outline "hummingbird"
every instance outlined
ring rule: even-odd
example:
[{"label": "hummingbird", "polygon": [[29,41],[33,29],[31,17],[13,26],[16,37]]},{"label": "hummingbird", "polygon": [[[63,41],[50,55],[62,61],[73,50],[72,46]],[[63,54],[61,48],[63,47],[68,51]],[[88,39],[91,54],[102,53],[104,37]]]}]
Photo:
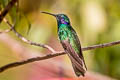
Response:
[{"label": "hummingbird", "polygon": [[72,27],[70,23],[70,21],[68,17],[64,14],[54,14],[46,12],[40,12],[43,13],[48,14],[53,16],[55,17],[57,21],[58,31],[58,35],[61,45],[62,43],[62,47],[63,47],[65,52],[66,52],[70,59],[75,73],[77,77],[78,76],[79,77],[80,75],[85,76],[85,73],[87,69],[84,59],[82,52],[81,45],[78,37],[76,32],[75,31]]}]

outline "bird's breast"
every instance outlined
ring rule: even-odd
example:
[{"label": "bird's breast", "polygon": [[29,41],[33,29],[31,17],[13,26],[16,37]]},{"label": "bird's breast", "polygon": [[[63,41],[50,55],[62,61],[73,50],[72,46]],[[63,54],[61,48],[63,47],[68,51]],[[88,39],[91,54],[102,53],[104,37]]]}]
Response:
[{"label": "bird's breast", "polygon": [[60,40],[66,40],[67,39],[69,34],[68,35],[68,31],[66,30],[61,29],[61,30],[58,31],[58,35]]}]

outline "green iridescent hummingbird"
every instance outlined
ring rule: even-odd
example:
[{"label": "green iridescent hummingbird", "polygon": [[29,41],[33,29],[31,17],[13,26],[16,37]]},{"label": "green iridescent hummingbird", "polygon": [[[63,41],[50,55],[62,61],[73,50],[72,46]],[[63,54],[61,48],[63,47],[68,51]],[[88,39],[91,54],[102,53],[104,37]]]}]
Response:
[{"label": "green iridescent hummingbird", "polygon": [[59,39],[65,51],[68,55],[71,61],[74,71],[77,76],[80,76],[81,74],[83,77],[87,69],[85,63],[84,58],[82,52],[82,51],[79,39],[75,31],[72,27],[70,23],[70,21],[68,17],[64,14],[54,14],[46,12],[40,12],[43,13],[48,14],[53,16],[56,17],[58,26],[58,33]]}]

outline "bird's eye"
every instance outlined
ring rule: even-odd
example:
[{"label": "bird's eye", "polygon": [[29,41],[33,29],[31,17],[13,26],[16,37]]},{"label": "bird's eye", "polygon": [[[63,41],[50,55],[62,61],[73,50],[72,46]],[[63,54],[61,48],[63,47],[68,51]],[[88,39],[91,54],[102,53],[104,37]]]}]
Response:
[{"label": "bird's eye", "polygon": [[61,23],[65,23],[65,20],[63,19],[61,19]]},{"label": "bird's eye", "polygon": [[64,21],[64,19],[61,19],[61,21]]}]

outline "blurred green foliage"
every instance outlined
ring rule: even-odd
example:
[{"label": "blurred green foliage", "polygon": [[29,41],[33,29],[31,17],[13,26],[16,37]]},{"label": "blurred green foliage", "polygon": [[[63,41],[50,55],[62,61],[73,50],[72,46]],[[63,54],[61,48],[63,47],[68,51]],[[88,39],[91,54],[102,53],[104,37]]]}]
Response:
[{"label": "blurred green foliage", "polygon": [[[120,31],[120,1],[118,0],[35,0],[37,1],[31,0],[19,0],[19,7],[14,6],[11,10],[6,17],[9,19],[12,24],[16,23],[16,27],[15,27],[17,31],[31,40],[40,43],[45,43],[47,44],[51,36],[57,38],[57,30],[56,23],[55,19],[50,16],[46,15],[40,13],[40,11],[47,11],[53,13],[63,13],[67,14],[70,18],[72,25],[75,29],[80,37],[80,38],[82,45],[87,46],[95,44],[97,44],[109,42],[120,40],[120,35],[119,37]],[[91,51],[87,52],[87,54],[85,54],[85,59],[89,70],[95,71],[115,78],[120,79],[120,52],[120,45],[106,48],[98,49]],[[0,9],[3,10],[10,0],[0,0]],[[3,21],[0,25],[0,28],[3,30],[7,28],[6,26],[7,26]],[[0,52],[7,53],[2,47],[6,44],[0,44]],[[3,57],[0,53],[0,58],[4,58]],[[28,30],[30,30],[29,34],[27,35]],[[9,33],[12,37],[14,34]],[[10,56],[7,57],[10,58]]]}]

